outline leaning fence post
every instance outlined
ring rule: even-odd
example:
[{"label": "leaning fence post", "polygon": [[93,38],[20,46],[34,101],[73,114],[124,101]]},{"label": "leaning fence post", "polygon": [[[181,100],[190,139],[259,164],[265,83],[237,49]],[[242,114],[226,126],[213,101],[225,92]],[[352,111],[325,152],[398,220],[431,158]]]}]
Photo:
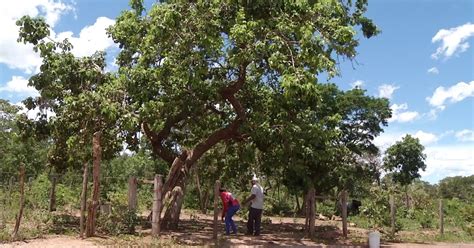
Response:
[{"label": "leaning fence post", "polygon": [[137,182],[136,177],[132,176],[130,176],[128,182],[128,208],[131,212],[132,211],[136,210],[137,204]]},{"label": "leaning fence post", "polygon": [[439,210],[440,226],[440,234],[443,235],[444,233],[444,220],[443,203],[443,199],[439,199]]},{"label": "leaning fence post", "polygon": [[20,175],[19,173],[20,179],[20,204],[19,213],[17,216],[16,222],[14,228],[14,230],[12,234],[12,239],[16,240],[18,236],[18,232],[20,225],[23,213],[24,205],[24,200],[25,202],[24,195],[25,167],[22,163],[20,166]]},{"label": "leaning fence post", "polygon": [[342,207],[342,217],[343,235],[346,239],[348,234],[347,225],[347,191],[345,190],[343,190],[341,195]]},{"label": "leaning fence post", "polygon": [[160,235],[160,218],[161,214],[162,196],[162,190],[163,184],[162,179],[162,175],[160,175],[156,174],[154,180],[153,202],[152,217],[152,236],[156,237]]},{"label": "leaning fence post", "polygon": [[395,200],[394,195],[390,195],[389,200],[390,207],[391,225],[391,236],[393,237],[395,234],[395,228],[396,230],[395,224],[396,220],[395,219],[396,211],[395,204]]},{"label": "leaning fence post", "polygon": [[213,233],[213,238],[216,239],[217,239],[218,230],[218,222],[219,208],[218,210],[219,197],[220,181],[218,180],[216,180],[214,190],[214,214]]}]

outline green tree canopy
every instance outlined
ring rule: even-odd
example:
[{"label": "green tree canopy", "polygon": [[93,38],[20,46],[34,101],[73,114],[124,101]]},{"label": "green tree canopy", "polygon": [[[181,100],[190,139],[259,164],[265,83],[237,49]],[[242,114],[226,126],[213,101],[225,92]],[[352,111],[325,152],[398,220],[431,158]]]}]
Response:
[{"label": "green tree canopy", "polygon": [[469,176],[463,176],[447,177],[441,180],[438,187],[440,195],[444,198],[455,198],[455,197],[460,199],[474,201],[474,175]]},{"label": "green tree canopy", "polygon": [[132,10],[123,12],[109,32],[122,49],[118,58],[119,69],[128,93],[127,103],[134,108],[131,115],[140,124],[153,145],[154,152],[170,164],[178,157],[189,167],[207,151],[220,141],[230,139],[241,140],[256,127],[269,119],[265,106],[273,102],[272,98],[283,96],[297,103],[305,95],[315,94],[318,73],[327,72],[331,75],[337,74],[335,56],[354,58],[358,43],[356,27],[361,25],[363,35],[370,37],[378,32],[375,25],[362,15],[366,10],[367,1],[358,1],[353,5],[347,1],[258,1],[250,3],[246,1],[210,1],[198,2],[168,1],[154,5],[146,11],[141,0],[131,1]]},{"label": "green tree canopy", "polygon": [[392,177],[394,181],[399,183],[403,186],[410,184],[413,180],[420,177],[419,170],[425,170],[426,166],[425,162],[426,156],[423,152],[424,151],[424,147],[420,142],[418,138],[415,138],[410,135],[406,135],[402,140],[397,142],[386,150],[384,160],[384,166],[387,171],[392,172]]},{"label": "green tree canopy", "polygon": [[25,16],[16,22],[20,28],[19,41],[34,44],[33,49],[38,52],[43,61],[39,72],[29,79],[29,85],[35,87],[41,95],[35,98],[27,98],[24,102],[28,109],[38,108],[42,110],[51,110],[55,115],[49,118],[44,114],[39,115],[35,121],[25,120],[25,126],[37,133],[41,133],[43,138],[49,138],[53,139],[53,145],[49,153],[49,161],[59,172],[69,166],[78,167],[91,158],[90,146],[93,132],[102,131],[104,154],[104,158],[110,158],[123,148],[119,139],[120,130],[118,124],[121,108],[121,102],[124,94],[113,74],[103,72],[106,65],[104,52],[97,52],[93,55],[77,58],[71,51],[73,45],[66,39],[62,41],[54,41],[49,37],[50,28],[43,19]]},{"label": "green tree canopy", "polygon": [[1,177],[5,180],[12,176],[17,174],[20,163],[26,164],[26,171],[27,175],[37,174],[41,170],[45,169],[47,163],[46,156],[49,143],[48,140],[38,141],[35,133],[29,133],[25,127],[29,123],[26,114],[20,114],[20,107],[12,104],[5,100],[0,99],[0,140],[3,140],[0,143],[0,169]]}]

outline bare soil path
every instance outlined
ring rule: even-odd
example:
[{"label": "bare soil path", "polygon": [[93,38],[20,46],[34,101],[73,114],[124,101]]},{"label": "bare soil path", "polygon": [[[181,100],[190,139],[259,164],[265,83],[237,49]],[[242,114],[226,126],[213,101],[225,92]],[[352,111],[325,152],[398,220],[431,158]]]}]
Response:
[{"label": "bare soil path", "polygon": [[[315,238],[310,239],[305,236],[303,229],[304,219],[298,218],[289,218],[271,217],[271,223],[264,223],[261,237],[257,237],[240,234],[234,236],[225,236],[223,223],[219,223],[221,232],[217,241],[212,239],[212,216],[185,212],[182,217],[178,231],[164,231],[160,239],[156,240],[151,238],[149,228],[137,229],[138,234],[118,237],[99,237],[82,240],[76,237],[61,235],[48,235],[43,238],[5,244],[0,244],[0,247],[10,248],[17,247],[28,248],[51,247],[55,248],[64,247],[84,248],[95,247],[185,247],[193,246],[200,247],[321,247],[367,247],[367,230],[353,227],[349,228],[349,239],[343,239],[339,222],[329,221],[316,221],[317,226]],[[381,248],[425,248],[429,247],[444,248],[474,248],[474,243],[469,244],[431,243],[382,243]],[[240,233],[245,230],[245,224],[240,218],[236,218]]]},{"label": "bare soil path", "polygon": [[5,248],[42,248],[46,247],[57,248],[69,247],[74,248],[85,248],[100,247],[93,242],[89,240],[82,240],[75,237],[70,236],[58,235],[51,235],[44,238],[18,242],[16,242],[5,244],[0,244],[0,247]]}]

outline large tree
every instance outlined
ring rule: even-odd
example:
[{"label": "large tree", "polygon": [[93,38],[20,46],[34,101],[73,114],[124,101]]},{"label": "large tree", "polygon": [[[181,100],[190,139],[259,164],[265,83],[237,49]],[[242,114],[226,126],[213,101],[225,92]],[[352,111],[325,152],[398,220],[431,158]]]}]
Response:
[{"label": "large tree", "polygon": [[420,142],[418,138],[415,138],[410,135],[405,135],[401,141],[397,141],[394,145],[390,146],[385,152],[385,156],[383,160],[385,169],[391,173],[393,180],[403,186],[410,184],[415,179],[421,177],[420,170],[425,170],[426,166],[425,162],[426,156],[423,152],[425,147]]},{"label": "large tree", "polygon": [[120,45],[121,51],[117,60],[121,76],[127,89],[127,104],[133,108],[130,115],[140,126],[151,142],[154,152],[171,166],[164,188],[164,193],[176,189],[175,200],[165,215],[165,221],[171,227],[176,227],[179,216],[181,198],[189,171],[203,155],[221,141],[228,140],[242,141],[247,140],[252,130],[278,116],[270,116],[264,109],[277,97],[283,97],[295,102],[300,101],[300,92],[314,92],[319,73],[326,72],[332,76],[337,74],[336,57],[354,59],[358,42],[356,27],[361,27],[363,36],[370,37],[378,32],[375,26],[368,18],[363,16],[367,6],[367,0],[347,1],[332,0],[316,1],[240,1],[236,0],[214,1],[167,1],[155,4],[146,11],[141,0],[131,0],[131,10],[122,12],[115,24],[109,31],[113,39]]},{"label": "large tree", "polygon": [[378,155],[378,150],[373,143],[373,139],[382,132],[382,127],[387,124],[387,120],[391,114],[387,99],[366,96],[364,90],[358,89],[342,91],[332,84],[320,84],[316,86],[313,96],[305,93],[299,102],[287,101],[283,98],[272,104],[274,113],[280,115],[267,125],[260,125],[252,137],[255,142],[264,155],[264,169],[266,174],[279,177],[293,194],[305,192],[314,187],[317,194],[327,194],[333,189],[355,191],[358,185],[374,182],[378,169],[370,158]]},{"label": "large tree", "polygon": [[[28,109],[38,108],[43,111],[52,111],[55,115],[49,118],[44,114],[40,115],[35,121],[25,121],[31,125],[33,130],[47,130],[43,132],[55,143],[49,153],[49,161],[59,172],[69,166],[84,164],[84,182],[83,195],[85,200],[87,188],[87,168],[92,157],[93,163],[93,188],[92,201],[89,205],[87,236],[93,236],[95,231],[95,221],[97,210],[99,206],[99,192],[100,164],[102,159],[110,158],[116,154],[122,149],[122,143],[118,137],[120,133],[119,124],[121,118],[122,102],[124,95],[119,82],[113,74],[104,71],[106,65],[104,52],[97,52],[90,56],[76,57],[72,52],[73,47],[67,39],[60,41],[53,40],[50,36],[50,28],[43,19],[26,16],[17,21],[17,25],[21,27],[18,42],[31,43],[42,59],[40,71],[29,79],[29,85],[35,87],[41,95],[35,98],[29,98],[24,101],[25,105]],[[81,212],[81,230],[83,221],[82,210]]]}]

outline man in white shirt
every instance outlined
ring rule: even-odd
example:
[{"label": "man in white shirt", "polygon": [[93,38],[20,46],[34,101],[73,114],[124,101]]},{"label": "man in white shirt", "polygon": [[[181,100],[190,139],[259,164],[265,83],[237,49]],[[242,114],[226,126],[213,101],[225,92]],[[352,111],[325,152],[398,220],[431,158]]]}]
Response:
[{"label": "man in white shirt", "polygon": [[246,205],[251,200],[247,225],[247,234],[250,235],[259,236],[260,232],[261,220],[263,208],[264,195],[263,188],[258,183],[258,179],[255,175],[251,181],[252,183],[251,196],[246,199],[241,205]]}]

